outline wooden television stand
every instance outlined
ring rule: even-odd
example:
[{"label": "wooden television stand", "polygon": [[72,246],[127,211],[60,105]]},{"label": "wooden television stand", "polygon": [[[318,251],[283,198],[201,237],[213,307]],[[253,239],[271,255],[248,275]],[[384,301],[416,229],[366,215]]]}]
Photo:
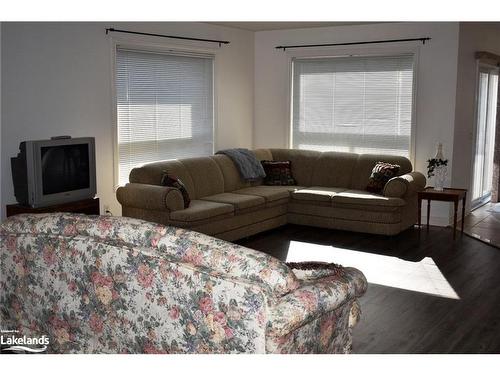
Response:
[{"label": "wooden television stand", "polygon": [[24,206],[17,204],[6,205],[6,215],[7,217],[19,214],[26,213],[43,213],[58,212],[81,213],[89,215],[99,215],[100,213],[99,198],[94,198],[90,199],[87,199],[71,202],[43,207],[33,208],[28,206]]}]

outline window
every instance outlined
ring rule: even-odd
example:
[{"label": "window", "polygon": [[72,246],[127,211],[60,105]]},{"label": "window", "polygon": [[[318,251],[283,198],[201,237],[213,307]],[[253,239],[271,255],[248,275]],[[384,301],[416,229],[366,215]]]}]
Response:
[{"label": "window", "polygon": [[476,121],[475,146],[473,170],[472,193],[472,207],[477,207],[490,200],[493,186],[494,155],[495,141],[495,133],[497,113],[497,105],[499,74],[498,68],[482,64],[480,64],[478,74],[476,106]]},{"label": "window", "polygon": [[117,144],[118,185],[126,184],[131,169],[142,164],[171,159],[209,155],[213,153],[213,55],[186,55],[143,51],[117,48],[116,55]]},{"label": "window", "polygon": [[297,58],[293,60],[292,125],[291,144],[293,148],[327,151],[338,151],[362,153],[378,153],[410,156],[411,145],[414,62],[413,54],[412,55],[390,56],[312,58]]}]

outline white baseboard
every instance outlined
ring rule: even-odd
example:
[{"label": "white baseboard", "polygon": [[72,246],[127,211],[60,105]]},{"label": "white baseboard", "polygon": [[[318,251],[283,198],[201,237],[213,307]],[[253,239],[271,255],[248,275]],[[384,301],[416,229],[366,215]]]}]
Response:
[{"label": "white baseboard", "polygon": [[[451,223],[451,218],[449,217],[444,217],[432,216],[431,214],[430,221],[430,225],[435,226],[446,227],[450,225]],[[427,221],[427,219],[426,215],[422,215],[421,220],[422,225],[426,225]]]}]

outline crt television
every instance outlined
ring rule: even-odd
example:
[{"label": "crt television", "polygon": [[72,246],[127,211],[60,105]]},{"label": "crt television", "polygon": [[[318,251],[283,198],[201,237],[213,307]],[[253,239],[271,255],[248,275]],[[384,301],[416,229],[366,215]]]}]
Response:
[{"label": "crt television", "polygon": [[11,158],[11,165],[15,196],[19,204],[34,207],[41,207],[95,197],[96,191],[95,152],[95,138],[73,138],[65,136],[45,140],[27,141],[21,143],[19,147],[20,151],[16,157]]}]

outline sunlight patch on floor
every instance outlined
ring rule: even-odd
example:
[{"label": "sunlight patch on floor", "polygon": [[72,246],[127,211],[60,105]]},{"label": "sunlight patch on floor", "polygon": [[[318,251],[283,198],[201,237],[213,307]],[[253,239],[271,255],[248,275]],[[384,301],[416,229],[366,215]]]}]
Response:
[{"label": "sunlight patch on floor", "polygon": [[348,267],[354,267],[362,271],[367,278],[368,282],[381,285],[453,299],[460,299],[460,298],[431,258],[427,257],[418,262],[413,262],[390,256],[362,252],[331,246],[320,245],[296,241],[290,241],[286,262],[314,261],[331,262]]}]

